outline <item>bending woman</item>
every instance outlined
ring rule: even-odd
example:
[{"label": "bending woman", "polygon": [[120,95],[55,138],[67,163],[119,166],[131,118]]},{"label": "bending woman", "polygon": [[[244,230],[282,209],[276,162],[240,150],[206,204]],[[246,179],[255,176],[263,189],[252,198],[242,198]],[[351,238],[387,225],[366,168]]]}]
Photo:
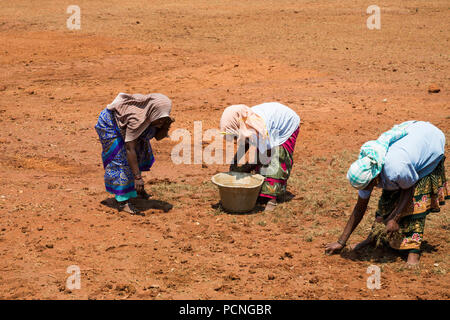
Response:
[{"label": "bending woman", "polygon": [[[221,131],[227,139],[232,139],[246,142],[238,145],[245,145],[245,150],[237,152],[230,167],[230,171],[244,171],[249,172],[254,170],[266,178],[262,186],[259,201],[267,202],[266,211],[273,210],[280,198],[285,195],[287,182],[293,166],[293,154],[296,141],[299,132],[300,118],[295,112],[286,106],[276,102],[259,104],[251,108],[244,105],[235,105],[227,107],[223,113],[220,122]],[[244,165],[240,169],[237,165],[244,154],[251,148],[257,156],[258,162]],[[260,161],[264,158],[268,161]]]},{"label": "bending woman", "polygon": [[[359,159],[350,166],[347,176],[352,186],[359,190],[357,203],[349,220],[339,240],[326,246],[326,253],[338,253],[345,245],[348,239],[365,214],[372,190],[376,186],[383,189],[376,213],[374,228],[376,223],[384,223],[388,236],[387,241],[392,248],[408,253],[408,265],[418,265],[420,257],[420,247],[423,239],[424,227],[427,214],[440,211],[439,206],[444,204],[444,200],[449,198],[450,191],[445,176],[444,157],[445,137],[443,132],[428,122],[416,121],[409,121],[401,124],[384,133],[375,141],[369,141],[362,146]],[[376,240],[372,235],[352,249],[358,249]]]},{"label": "bending woman", "polygon": [[101,113],[95,128],[99,136],[103,151],[102,158],[105,171],[104,179],[106,190],[114,195],[118,203],[118,209],[133,214],[143,214],[128,201],[139,196],[143,198],[149,197],[145,190],[141,172],[149,170],[155,161],[149,139],[154,138],[160,140],[168,136],[168,132],[171,124],[174,120],[170,117],[172,103],[170,99],[164,95],[156,93],[145,95],[120,93]]}]

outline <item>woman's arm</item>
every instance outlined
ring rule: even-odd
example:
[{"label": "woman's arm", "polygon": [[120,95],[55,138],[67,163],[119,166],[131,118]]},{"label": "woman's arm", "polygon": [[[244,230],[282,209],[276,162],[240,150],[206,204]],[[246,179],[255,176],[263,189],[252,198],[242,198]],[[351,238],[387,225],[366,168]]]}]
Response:
[{"label": "woman's arm", "polygon": [[358,196],[358,198],[357,202],[349,219],[340,238],[339,237],[339,242],[343,243],[347,242],[351,234],[358,225],[362,219],[367,209],[367,208],[370,198],[364,199]]},{"label": "woman's arm", "polygon": [[250,147],[250,143],[249,145],[247,138],[244,145],[243,145],[239,143],[238,145],[238,149],[233,159],[233,161],[230,166],[230,171],[237,171],[239,160],[246,154]]},{"label": "woman's arm", "polygon": [[358,196],[358,200],[348,221],[345,227],[343,232],[337,242],[326,245],[326,253],[330,254],[339,252],[345,245],[351,234],[358,225],[362,219],[367,209],[367,206],[369,202],[370,198],[364,199]]},{"label": "woman's arm", "polygon": [[125,147],[127,155],[127,159],[128,163],[130,166],[135,179],[135,183],[136,191],[139,193],[143,192],[144,188],[144,182],[143,182],[139,168],[137,156],[136,151],[136,141],[138,140],[134,140],[125,143]]},{"label": "woman's arm", "polygon": [[400,197],[397,205],[392,212],[384,221],[386,225],[387,232],[393,232],[399,230],[399,226],[398,223],[401,217],[401,213],[403,213],[412,199],[415,189],[414,185],[407,189],[401,189]]},{"label": "woman's arm", "polygon": [[258,151],[257,154],[257,164],[260,165],[268,165],[270,162],[271,161],[272,149],[269,149],[265,151],[265,155],[263,152],[263,154]]}]

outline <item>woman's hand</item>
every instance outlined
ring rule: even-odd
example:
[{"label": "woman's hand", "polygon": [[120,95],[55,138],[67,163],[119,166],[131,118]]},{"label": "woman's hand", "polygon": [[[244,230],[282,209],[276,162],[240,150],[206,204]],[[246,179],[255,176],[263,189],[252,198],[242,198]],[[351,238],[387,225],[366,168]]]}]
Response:
[{"label": "woman's hand", "polygon": [[389,233],[393,233],[399,230],[400,228],[397,222],[393,219],[390,219],[386,224],[386,231]]},{"label": "woman's hand", "polygon": [[144,187],[144,181],[141,177],[140,179],[136,179],[135,181],[135,185],[136,191],[138,194],[143,194],[145,192]]},{"label": "woman's hand", "polygon": [[333,254],[339,253],[344,247],[343,245],[338,242],[334,242],[334,243],[327,244],[325,248],[325,253],[330,255]]},{"label": "woman's hand", "polygon": [[250,173],[256,169],[257,165],[248,163],[242,166],[242,168],[243,172]]},{"label": "woman's hand", "polygon": [[256,165],[246,163],[245,165],[239,166],[235,164],[231,164],[230,167],[229,171],[240,172],[246,173],[250,173],[252,171],[256,168]]},{"label": "woman's hand", "polygon": [[[230,171],[233,171],[240,172],[240,169],[238,165],[239,163],[240,158],[242,158],[247,152],[250,146],[250,145],[247,138],[244,145],[241,143],[238,144],[238,149],[236,153],[230,166]],[[238,157],[239,155],[239,159]]]}]

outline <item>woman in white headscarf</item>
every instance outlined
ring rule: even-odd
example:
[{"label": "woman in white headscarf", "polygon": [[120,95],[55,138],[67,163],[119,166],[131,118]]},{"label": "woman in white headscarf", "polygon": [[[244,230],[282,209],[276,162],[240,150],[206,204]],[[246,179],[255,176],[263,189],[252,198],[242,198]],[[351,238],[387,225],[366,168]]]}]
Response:
[{"label": "woman in white headscarf", "polygon": [[[259,198],[260,202],[266,202],[266,211],[274,210],[278,200],[285,195],[287,183],[293,164],[293,153],[300,126],[300,118],[291,108],[276,102],[259,104],[251,108],[244,105],[235,105],[227,107],[223,113],[220,122],[221,131],[227,139],[235,139],[239,142],[245,142],[243,152],[238,151],[230,168],[231,171],[250,171],[254,170],[266,178],[262,186]],[[238,156],[245,154],[250,149],[254,149],[249,153],[258,155],[259,163],[247,164],[239,168],[237,164],[239,161]]]},{"label": "woman in white headscarf", "polygon": [[149,170],[155,161],[149,139],[154,138],[160,140],[168,136],[168,132],[171,124],[175,120],[170,117],[172,105],[171,99],[162,94],[154,93],[145,95],[120,93],[101,113],[95,128],[98,134],[103,148],[102,157],[105,173],[104,177],[106,190],[114,195],[118,203],[118,208],[132,214],[142,214],[129,200],[138,196],[145,198],[149,197],[145,190],[141,172]]}]

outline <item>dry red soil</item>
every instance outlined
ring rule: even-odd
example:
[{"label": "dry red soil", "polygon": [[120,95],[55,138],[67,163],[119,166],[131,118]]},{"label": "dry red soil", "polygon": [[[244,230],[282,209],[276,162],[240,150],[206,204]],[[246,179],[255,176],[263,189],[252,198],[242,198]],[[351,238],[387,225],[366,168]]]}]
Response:
[{"label": "dry red soil", "polygon": [[[337,239],[351,212],[357,194],[345,179],[346,170],[355,158],[361,144],[401,121],[413,119],[431,121],[450,137],[449,51],[450,10],[448,1],[378,1],[381,11],[381,30],[369,30],[366,26],[368,1],[158,1],[75,1],[81,7],[81,29],[70,31],[66,26],[68,2],[19,0],[5,4],[0,12],[0,165],[0,299],[414,299],[449,299],[450,204],[428,218],[425,232],[426,242],[419,271],[404,269],[405,258],[385,248],[370,248],[358,254],[324,255],[324,244]],[[139,204],[145,209],[145,217],[129,216],[101,203],[112,196],[104,191],[101,149],[94,127],[100,112],[119,92],[138,93],[162,92],[173,100],[174,128],[193,129],[193,122],[202,120],[203,130],[217,127],[222,110],[228,105],[241,103],[251,105],[276,100],[293,108],[304,121],[296,147],[294,171],[288,187],[294,199],[278,206],[274,213],[255,212],[244,215],[231,215],[217,209],[218,193],[209,180],[214,173],[227,170],[227,165],[174,165],[169,152],[178,143],[169,139],[153,143],[157,163],[145,177],[147,190],[153,193],[152,202]],[[350,239],[352,243],[363,239],[370,227],[376,205],[374,198],[366,217]],[[81,267],[81,290],[66,289],[67,269],[71,264]],[[381,290],[368,290],[366,267],[374,264],[381,268]],[[166,213],[159,209],[160,201],[169,202],[174,208]],[[440,93],[427,93],[431,84],[440,87]]]}]

